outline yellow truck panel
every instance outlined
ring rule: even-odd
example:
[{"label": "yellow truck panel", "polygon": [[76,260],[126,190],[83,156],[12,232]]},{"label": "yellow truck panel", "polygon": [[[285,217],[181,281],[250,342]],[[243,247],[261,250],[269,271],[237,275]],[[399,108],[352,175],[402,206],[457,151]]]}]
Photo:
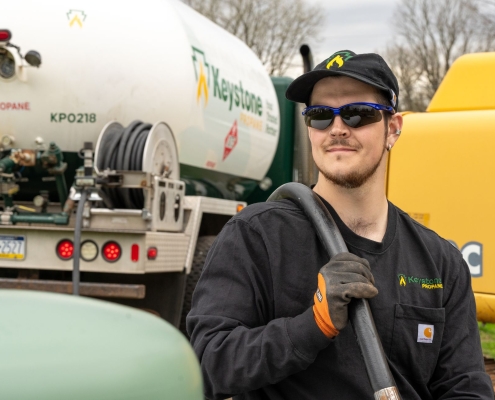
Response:
[{"label": "yellow truck panel", "polygon": [[495,53],[477,53],[475,54],[469,54],[459,57],[451,67],[431,101],[426,112],[456,111],[465,110],[478,110],[495,109],[495,98],[492,91],[495,87],[495,75],[493,71],[495,64]]},{"label": "yellow truck panel", "polygon": [[493,72],[495,65],[495,53],[464,55],[452,66],[425,113],[405,113],[401,137],[390,154],[387,189],[389,199],[400,208],[407,212],[416,220],[450,241],[461,251],[471,271],[473,288],[477,300],[478,318],[486,322],[495,322],[495,187],[492,177],[495,170],[495,158],[492,153],[495,148],[495,135],[493,131],[495,126],[495,80]]}]

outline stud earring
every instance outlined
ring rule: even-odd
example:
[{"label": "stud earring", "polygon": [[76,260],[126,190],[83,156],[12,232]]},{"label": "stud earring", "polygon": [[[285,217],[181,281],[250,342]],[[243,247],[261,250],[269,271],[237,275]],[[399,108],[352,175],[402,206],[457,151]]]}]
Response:
[{"label": "stud earring", "polygon": [[396,129],[396,134],[399,135],[401,134],[401,130],[399,128],[397,131]]},{"label": "stud earring", "polygon": [[387,146],[387,150],[389,153],[392,147],[391,143],[390,145],[389,143]]}]

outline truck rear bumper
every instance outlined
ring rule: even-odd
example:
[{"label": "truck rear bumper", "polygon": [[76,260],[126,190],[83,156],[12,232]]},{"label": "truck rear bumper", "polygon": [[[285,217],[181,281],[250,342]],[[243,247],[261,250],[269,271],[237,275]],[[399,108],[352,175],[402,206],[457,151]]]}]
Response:
[{"label": "truck rear bumper", "polygon": [[[97,257],[90,261],[80,260],[80,271],[85,272],[96,272],[126,274],[139,274],[159,272],[179,272],[184,270],[190,237],[184,233],[156,232],[144,232],[134,231],[124,232],[93,230],[82,231],[81,242],[91,241],[97,245]],[[57,254],[57,245],[63,240],[73,241],[73,230],[55,227],[20,226],[0,226],[0,236],[15,236],[24,238],[25,254],[23,259],[4,258],[0,253],[0,268],[47,270],[72,271],[73,266],[73,259],[62,260]],[[121,248],[121,257],[113,262],[106,261],[102,255],[102,247],[109,241],[115,241]],[[153,259],[147,259],[147,251],[151,246],[157,249],[157,257]],[[133,258],[131,250],[132,246],[137,246],[138,252],[137,257]]]}]

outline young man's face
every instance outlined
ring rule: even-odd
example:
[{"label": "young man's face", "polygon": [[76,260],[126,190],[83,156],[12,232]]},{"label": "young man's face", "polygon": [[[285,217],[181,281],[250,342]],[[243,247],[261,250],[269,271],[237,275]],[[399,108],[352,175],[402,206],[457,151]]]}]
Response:
[{"label": "young man's face", "polygon": [[[345,124],[340,116],[336,116],[330,126],[323,130],[319,130],[309,127],[309,136],[312,146],[312,154],[320,173],[328,180],[340,186],[347,188],[355,188],[361,186],[376,174],[385,172],[386,149],[388,144],[393,145],[397,137],[396,133],[389,134],[390,128],[395,128],[395,121],[391,120],[389,124],[385,125],[385,118],[378,122],[369,124],[359,128],[352,128]],[[324,105],[337,108],[343,105],[355,102],[364,102],[377,103],[378,98],[376,89],[369,85],[348,77],[330,77],[319,80],[314,87],[311,98],[311,105]]]}]

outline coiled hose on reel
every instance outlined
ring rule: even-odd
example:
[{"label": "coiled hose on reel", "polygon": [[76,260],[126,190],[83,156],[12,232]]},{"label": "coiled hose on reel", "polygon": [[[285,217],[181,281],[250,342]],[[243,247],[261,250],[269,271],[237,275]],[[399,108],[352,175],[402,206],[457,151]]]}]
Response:
[{"label": "coiled hose on reel", "polygon": [[[125,128],[117,124],[107,131],[101,139],[98,150],[97,167],[99,171],[110,170],[142,171],[143,165],[143,155],[146,141],[153,125],[136,120],[132,122]],[[110,208],[142,209],[144,205],[144,197],[142,189],[108,188],[101,189],[110,203],[106,205]]]}]

